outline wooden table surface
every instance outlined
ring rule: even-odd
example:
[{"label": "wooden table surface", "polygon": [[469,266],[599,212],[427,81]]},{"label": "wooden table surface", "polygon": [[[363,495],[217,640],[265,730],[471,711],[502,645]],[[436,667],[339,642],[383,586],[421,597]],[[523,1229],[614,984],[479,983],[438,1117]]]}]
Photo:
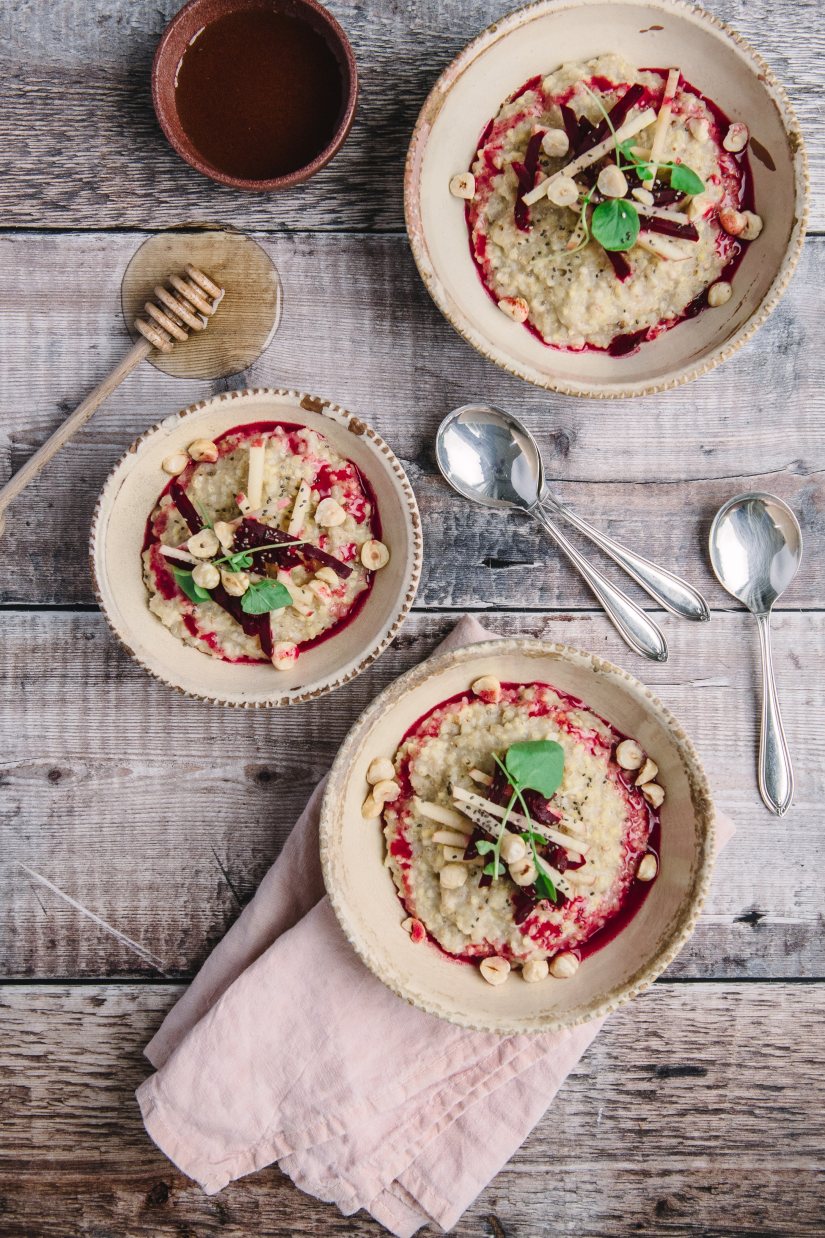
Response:
[{"label": "wooden table surface", "polygon": [[[12,473],[120,356],[128,340],[119,311],[119,285],[128,259],[147,232],[192,220],[218,220],[252,231],[272,254],[285,284],[284,322],[265,356],[227,384],[175,380],[143,365],[17,503],[0,547],[2,746],[0,750],[0,969],[0,1233],[13,1236],[378,1235],[381,1228],[363,1215],[345,1220],[269,1169],[208,1199],[148,1142],[132,1094],[148,1070],[141,1048],[255,888],[359,710],[393,677],[425,656],[464,611],[477,611],[496,632],[551,636],[603,653],[644,678],[693,734],[720,805],[737,823],[694,938],[662,980],[609,1022],[523,1148],[468,1212],[455,1232],[475,1236],[825,1233],[825,960],[823,953],[825,571],[825,340],[823,333],[825,182],[822,81],[825,35],[821,0],[714,0],[713,8],[759,47],[789,89],[806,133],[813,171],[812,231],[788,295],[759,335],[726,365],[692,385],[659,397],[605,405],[556,397],[514,380],[477,356],[442,319],[420,284],[403,231],[401,173],[411,126],[431,82],[469,37],[509,8],[511,0],[337,0],[331,6],[353,38],[364,86],[356,127],[338,160],[312,183],[283,197],[245,196],[202,180],[167,148],[152,114],[147,78],[153,47],[179,0],[24,0],[0,7],[0,271],[0,481]],[[134,435],[167,413],[218,390],[246,385],[295,386],[329,396],[363,415],[389,440],[409,470],[423,513],[428,553],[416,608],[393,647],[369,672],[330,698],[275,714],[226,711],[183,699],[147,677],[115,642],[93,601],[85,553],[91,509],[106,474]],[[433,430],[450,407],[478,395],[516,411],[537,431],[559,494],[611,532],[690,577],[711,601],[712,623],[699,628],[662,617],[672,651],[667,665],[644,664],[624,647],[578,580],[529,527],[467,511],[439,482],[432,456]],[[796,806],[782,822],[761,807],[755,782],[758,655],[754,626],[711,579],[704,548],[711,514],[730,495],[757,487],[789,500],[805,527],[805,566],[775,615],[777,674],[797,777]]]}]

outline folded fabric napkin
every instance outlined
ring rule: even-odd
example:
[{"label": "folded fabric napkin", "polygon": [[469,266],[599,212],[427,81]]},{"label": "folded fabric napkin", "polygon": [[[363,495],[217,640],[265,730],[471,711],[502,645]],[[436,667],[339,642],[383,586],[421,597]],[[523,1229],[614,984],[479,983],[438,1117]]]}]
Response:
[{"label": "folded fabric napkin", "polygon": [[[324,893],[318,846],[318,823],[323,784],[318,787],[259,890],[145,1049],[157,1071],[136,1091],[147,1132],[167,1157],[212,1195],[237,1178],[277,1161],[298,1187],[350,1214],[363,1208],[399,1238],[407,1238],[428,1222],[448,1230],[526,1138],[599,1030],[602,1019],[558,1034],[501,1036],[464,1030],[407,1005],[372,975],[349,946]],[[465,616],[441,646],[441,651],[494,636]],[[727,842],[733,827],[722,820],[718,835]]]}]

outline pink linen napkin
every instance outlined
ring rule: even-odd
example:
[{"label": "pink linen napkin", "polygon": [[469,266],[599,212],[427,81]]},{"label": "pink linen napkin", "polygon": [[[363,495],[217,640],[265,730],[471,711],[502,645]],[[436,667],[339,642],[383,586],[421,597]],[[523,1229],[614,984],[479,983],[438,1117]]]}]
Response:
[{"label": "pink linen napkin", "polygon": [[[324,892],[318,849],[318,822],[324,783],[320,784],[256,894],[147,1046],[146,1055],[157,1070],[136,1092],[146,1129],[161,1151],[212,1195],[233,1180],[275,1162],[300,1188],[350,1214],[363,1208],[399,1238],[407,1238],[428,1222],[448,1230],[526,1138],[601,1027],[602,1019],[558,1034],[500,1036],[461,1029],[406,1005],[369,972],[346,941]],[[443,650],[495,636],[466,616],[439,648]],[[720,847],[732,836],[731,822],[718,820]]]}]

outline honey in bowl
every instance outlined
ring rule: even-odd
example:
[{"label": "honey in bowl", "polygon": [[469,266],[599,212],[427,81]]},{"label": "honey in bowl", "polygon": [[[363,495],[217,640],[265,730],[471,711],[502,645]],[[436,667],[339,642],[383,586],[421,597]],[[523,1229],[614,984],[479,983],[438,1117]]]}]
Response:
[{"label": "honey in bowl", "polygon": [[178,64],[175,82],[175,106],[181,127],[195,151],[212,170],[240,180],[265,182],[294,173],[308,166],[329,146],[340,126],[346,100],[340,62],[321,32],[306,20],[274,7],[241,8],[227,13],[201,27],[188,44]]}]

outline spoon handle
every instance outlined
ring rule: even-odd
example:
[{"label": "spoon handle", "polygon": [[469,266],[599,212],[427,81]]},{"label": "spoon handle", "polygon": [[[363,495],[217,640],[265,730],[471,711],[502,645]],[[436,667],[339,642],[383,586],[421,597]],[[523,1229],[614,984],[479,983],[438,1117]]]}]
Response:
[{"label": "spoon handle", "polygon": [[552,522],[540,506],[535,506],[530,513],[579,572],[601,604],[606,614],[631,648],[654,661],[663,662],[667,660],[668,652],[664,636],[648,615],[581,555],[567,538]]},{"label": "spoon handle", "polygon": [[762,658],[763,686],[758,776],[760,793],[767,807],[778,816],[782,816],[791,805],[794,789],[793,770],[782,723],[772,664],[770,626],[770,612],[756,614],[759,632]]},{"label": "spoon handle", "polygon": [[615,562],[652,597],[672,613],[693,621],[707,621],[710,616],[708,607],[703,597],[685,581],[600,532],[586,520],[557,502],[553,497],[546,493],[542,497],[542,504],[550,507],[553,513],[561,516],[598,547]]}]

